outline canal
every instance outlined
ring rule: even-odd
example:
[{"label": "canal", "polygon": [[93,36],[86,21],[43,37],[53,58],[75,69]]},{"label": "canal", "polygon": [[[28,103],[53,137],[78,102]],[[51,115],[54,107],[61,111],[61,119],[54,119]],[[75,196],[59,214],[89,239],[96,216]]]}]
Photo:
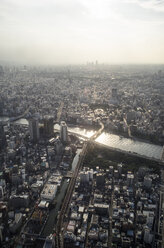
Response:
[{"label": "canal", "polygon": [[[54,201],[56,204],[54,208],[50,210],[49,216],[46,224],[41,236],[44,237],[48,236],[52,233],[54,228],[57,221],[57,216],[62,204],[62,202],[66,193],[66,192],[68,185],[67,179],[64,179],[61,186],[60,190],[57,195],[57,196]],[[79,155],[81,151],[81,149],[78,149],[76,154],[73,160],[72,165],[72,169],[70,170],[74,171],[76,167],[79,160]]]},{"label": "canal", "polygon": [[60,191],[60,193],[59,191],[56,199],[55,197],[55,200],[56,204],[54,208],[50,210],[49,216],[46,224],[41,236],[44,237],[48,236],[53,232],[53,228],[54,228],[57,221],[57,216],[59,209],[60,211],[61,204],[63,200],[68,186],[67,179],[64,179],[61,186]]}]

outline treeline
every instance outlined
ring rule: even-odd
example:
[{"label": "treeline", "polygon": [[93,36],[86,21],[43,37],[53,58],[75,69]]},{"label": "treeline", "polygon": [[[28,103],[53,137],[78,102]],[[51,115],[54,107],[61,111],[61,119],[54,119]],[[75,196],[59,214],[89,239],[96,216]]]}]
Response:
[{"label": "treeline", "polygon": [[95,144],[91,144],[88,146],[88,150],[84,160],[84,166],[95,168],[98,166],[101,168],[107,169],[108,168],[112,165],[113,165],[115,169],[118,163],[122,163],[123,165],[123,170],[128,171],[126,170],[130,170],[134,172],[138,170],[139,167],[141,167],[145,166],[151,169],[153,169],[154,172],[159,174],[160,173],[161,165],[160,163],[155,161],[149,160],[145,158],[139,157],[121,152],[117,151],[110,150],[109,148],[105,148],[99,145]]}]

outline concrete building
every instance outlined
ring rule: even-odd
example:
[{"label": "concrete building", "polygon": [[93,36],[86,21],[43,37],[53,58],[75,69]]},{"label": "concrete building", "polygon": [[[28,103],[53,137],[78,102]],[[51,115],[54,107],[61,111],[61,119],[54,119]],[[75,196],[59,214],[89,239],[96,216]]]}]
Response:
[{"label": "concrete building", "polygon": [[128,124],[132,123],[131,122],[131,121],[135,121],[136,117],[136,112],[133,110],[129,111],[126,115],[126,119]]},{"label": "concrete building", "polygon": [[51,137],[53,135],[54,131],[53,117],[49,116],[46,116],[44,119],[44,135],[47,137]]},{"label": "concrete building", "polygon": [[4,191],[2,186],[0,186],[0,200],[3,199],[4,195]]},{"label": "concrete building", "polygon": [[43,191],[41,193],[41,199],[46,199],[44,200],[52,201],[55,197],[57,190],[57,185],[51,184],[46,184],[44,187]]},{"label": "concrete building", "polygon": [[10,206],[11,206],[15,209],[23,207],[28,207],[29,205],[29,200],[30,202],[29,195],[13,195],[11,196],[10,197],[9,202]]},{"label": "concrete building", "polygon": [[66,123],[63,121],[62,121],[60,125],[60,135],[61,141],[65,143],[66,142],[68,141],[68,132]]},{"label": "concrete building", "polygon": [[46,237],[46,238],[43,248],[55,248],[55,237],[51,234],[50,236]]},{"label": "concrete building", "polygon": [[103,186],[105,183],[105,178],[103,174],[102,173],[98,173],[96,176],[96,185],[99,186]]},{"label": "concrete building", "polygon": [[54,147],[57,155],[61,154],[63,151],[63,146],[60,139],[58,138],[56,138],[54,143]]},{"label": "concrete building", "polygon": [[10,222],[9,228],[11,233],[16,233],[19,228],[20,228],[22,224],[23,214],[21,213],[16,213],[15,216],[15,218],[13,222],[11,224]]},{"label": "concrete building", "polygon": [[0,123],[0,149],[4,148],[6,144],[6,138],[3,125]]},{"label": "concrete building", "polygon": [[118,99],[117,90],[116,88],[112,88],[111,92],[110,101],[109,99],[109,104],[114,104],[114,105],[118,103]]},{"label": "concrete building", "polygon": [[134,180],[134,174],[130,173],[129,173],[127,175],[127,185],[130,186],[133,184]]},{"label": "concrete building", "polygon": [[89,172],[85,172],[83,170],[80,174],[80,183],[83,183],[81,184],[85,183],[89,183]]},{"label": "concrete building", "polygon": [[146,188],[150,188],[152,184],[152,179],[150,177],[146,176],[144,178],[144,185]]},{"label": "concrete building", "polygon": [[153,235],[151,234],[149,229],[145,229],[144,234],[144,242],[147,244],[151,244],[153,239]]},{"label": "concrete building", "polygon": [[39,131],[39,123],[37,119],[30,119],[29,122],[29,126],[30,138],[33,142],[37,142],[38,141],[40,136]]},{"label": "concrete building", "polygon": [[112,97],[117,97],[117,89],[116,88],[112,88]]}]

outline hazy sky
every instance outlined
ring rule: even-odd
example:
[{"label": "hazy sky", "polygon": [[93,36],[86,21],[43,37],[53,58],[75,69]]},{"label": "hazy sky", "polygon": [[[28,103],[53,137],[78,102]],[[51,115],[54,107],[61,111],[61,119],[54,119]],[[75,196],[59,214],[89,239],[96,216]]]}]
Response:
[{"label": "hazy sky", "polygon": [[12,61],[26,63],[55,64],[65,64],[84,63],[98,60],[99,63],[164,63],[164,0],[0,0],[0,60]]}]

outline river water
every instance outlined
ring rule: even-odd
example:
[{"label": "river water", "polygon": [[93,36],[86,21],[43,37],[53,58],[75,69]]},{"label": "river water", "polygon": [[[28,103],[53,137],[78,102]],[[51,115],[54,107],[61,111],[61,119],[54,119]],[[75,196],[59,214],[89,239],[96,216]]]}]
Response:
[{"label": "river water", "polygon": [[[89,138],[95,134],[97,132],[94,130],[89,130],[85,128],[76,127],[70,126],[69,128],[68,126],[68,131],[71,133],[78,134],[86,138]],[[60,126],[59,124],[55,124],[54,127],[54,129],[58,131],[60,130]]]},{"label": "river water", "polygon": [[[134,140],[129,138],[125,138],[121,136],[106,132],[103,132],[98,138],[97,136],[96,142],[114,148],[133,153],[136,153],[142,156],[145,156],[149,158],[161,159],[162,152],[163,148],[162,146],[158,145],[151,144],[143,141]],[[86,128],[74,127],[68,127],[68,131],[74,133],[74,134],[78,134],[86,138],[90,138],[97,131],[93,130],[87,130]],[[28,125],[28,121],[26,119],[22,118],[14,122],[14,123]],[[60,126],[58,124],[54,125],[54,130],[60,130]],[[6,121],[9,119],[6,117],[0,117],[0,121]]]},{"label": "river water", "polygon": [[[163,148],[162,146],[158,145],[156,145],[142,141],[136,140],[130,138],[126,138],[119,135],[117,135],[107,132],[102,132],[102,134],[101,135],[97,137],[95,141],[99,143],[110,147],[113,148],[119,149],[123,151],[134,153],[136,153],[142,156],[145,156],[149,158],[161,159]],[[84,128],[74,127],[68,127],[68,131],[70,132],[79,134],[84,137],[89,138],[93,135],[94,135],[96,131],[92,130],[88,130]],[[61,129],[59,128],[61,127],[57,124],[53,127],[57,130]]]},{"label": "river water", "polygon": [[116,135],[109,133],[103,132],[95,141],[101,144],[106,145],[113,148],[119,149],[124,151],[136,153],[142,156],[142,155],[150,158],[161,159],[163,147],[161,146],[148,143],[140,141],[122,137],[118,135]]},{"label": "river water", "polygon": [[[23,125],[29,125],[29,124],[28,120],[24,118],[21,118],[13,122],[14,123],[20,125],[18,124]],[[5,122],[9,121],[9,117],[0,117],[0,122]]]}]

